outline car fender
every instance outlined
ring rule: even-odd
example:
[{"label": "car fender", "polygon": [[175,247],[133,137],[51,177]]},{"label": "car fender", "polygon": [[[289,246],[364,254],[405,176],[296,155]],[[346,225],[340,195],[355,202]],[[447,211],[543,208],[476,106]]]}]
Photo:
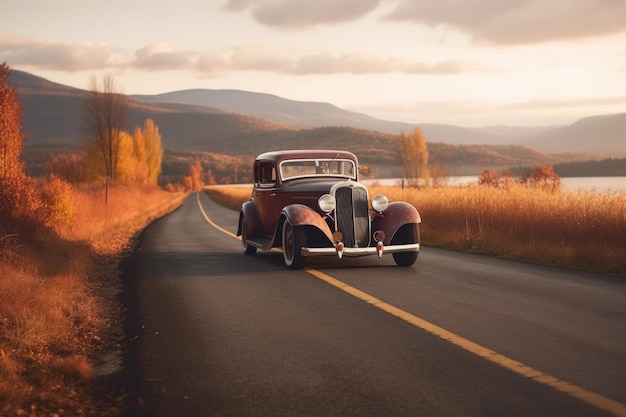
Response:
[{"label": "car fender", "polygon": [[241,207],[238,225],[237,236],[242,236],[242,226],[244,217],[249,219],[246,223],[248,229],[247,234],[248,238],[252,238],[260,236],[260,232],[258,228],[259,221],[258,211],[255,202],[251,200],[242,204],[242,209]]},{"label": "car fender", "polygon": [[[325,234],[329,241],[333,242],[332,232],[323,217],[317,212],[308,206],[301,204],[294,204],[283,207],[282,214],[292,226],[312,226],[318,229]],[[280,222],[278,227],[282,227],[282,222]]]},{"label": "car fender", "polygon": [[372,231],[375,232],[381,229],[384,233],[383,243],[388,246],[396,232],[403,226],[407,224],[416,224],[421,223],[421,216],[414,206],[406,202],[393,202],[388,205],[386,210],[382,213],[375,214],[372,219]]}]

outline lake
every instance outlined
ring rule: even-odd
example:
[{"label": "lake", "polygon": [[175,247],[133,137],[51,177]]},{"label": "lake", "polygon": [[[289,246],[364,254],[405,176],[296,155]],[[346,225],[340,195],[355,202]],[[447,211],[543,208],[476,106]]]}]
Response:
[{"label": "lake", "polygon": [[[561,177],[561,181],[563,189],[568,190],[583,190],[597,192],[626,191],[626,176],[618,177]],[[477,176],[456,176],[447,178],[445,184],[448,185],[464,185],[475,184],[479,181]],[[362,181],[367,184],[377,183],[383,185],[400,185],[402,180],[398,178],[389,178],[391,179],[367,180]]]}]

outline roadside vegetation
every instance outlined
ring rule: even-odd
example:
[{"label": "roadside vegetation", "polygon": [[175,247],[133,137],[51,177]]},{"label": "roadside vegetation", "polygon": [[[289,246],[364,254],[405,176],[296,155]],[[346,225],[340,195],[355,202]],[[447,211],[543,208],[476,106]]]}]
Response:
[{"label": "roadside vegetation", "polygon": [[[626,247],[623,240],[626,235],[626,192],[600,193],[562,190],[554,178],[542,181],[514,179],[505,175],[494,182],[494,172],[483,172],[480,179],[489,177],[493,180],[469,186],[411,187],[373,185],[369,187],[370,197],[379,193],[385,194],[391,201],[407,201],[418,209],[423,220],[420,228],[422,245],[438,247],[491,255],[566,268],[625,276],[626,272]],[[250,198],[250,187],[207,187],[206,192],[219,203],[237,211],[242,203]]]},{"label": "roadside vegetation", "polygon": [[26,175],[21,153],[25,137],[21,132],[22,108],[13,89],[7,87],[8,66],[0,64],[0,415],[33,416],[116,416],[127,409],[127,395],[114,384],[108,385],[112,365],[105,359],[124,349],[123,312],[118,264],[132,247],[134,237],[151,221],[174,209],[186,194],[182,192],[168,192],[157,187],[156,180],[160,164],[153,160],[161,155],[159,130],[147,120],[143,129],[137,127],[134,136],[116,131],[113,136],[117,148],[114,167],[120,167],[118,181],[106,181],[104,172],[98,175],[98,168],[105,166],[94,151],[90,157],[69,157],[51,161],[45,178],[32,178]]},{"label": "roadside vegetation", "polygon": [[[78,416],[116,416],[126,409],[127,393],[105,384],[106,368],[112,366],[103,359],[124,349],[123,328],[124,313],[120,297],[122,288],[117,264],[130,252],[135,237],[148,223],[174,209],[184,194],[173,194],[151,186],[114,186],[109,189],[109,205],[103,205],[104,192],[101,186],[72,188],[63,203],[72,208],[73,214],[64,221],[47,222],[16,225],[15,233],[0,237],[0,415],[50,416],[55,415]],[[33,233],[27,240],[24,235],[25,231]]]}]

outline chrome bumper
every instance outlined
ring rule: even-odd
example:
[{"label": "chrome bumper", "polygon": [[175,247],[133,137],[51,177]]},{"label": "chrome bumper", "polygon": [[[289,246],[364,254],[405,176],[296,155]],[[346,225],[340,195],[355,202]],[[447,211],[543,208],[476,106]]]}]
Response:
[{"label": "chrome bumper", "polygon": [[303,247],[301,249],[302,256],[330,256],[334,255],[340,258],[344,256],[356,257],[377,254],[379,258],[385,253],[414,252],[419,252],[420,248],[420,243],[385,246],[384,247],[380,241],[375,247],[363,247],[351,248],[345,247],[341,248],[339,244],[334,247],[315,248]]}]

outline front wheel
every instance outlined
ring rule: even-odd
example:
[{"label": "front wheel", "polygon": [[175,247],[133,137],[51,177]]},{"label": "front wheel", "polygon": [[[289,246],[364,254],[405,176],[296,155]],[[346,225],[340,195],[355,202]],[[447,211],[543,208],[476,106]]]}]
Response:
[{"label": "front wheel", "polygon": [[293,227],[288,220],[285,220],[282,231],[282,244],[283,256],[285,265],[292,269],[302,269],[306,263],[306,257],[301,254],[301,248],[307,245],[307,240],[306,231],[301,227]]},{"label": "front wheel", "polygon": [[[404,244],[419,243],[420,239],[419,224],[406,224],[399,229],[392,239],[391,244]],[[392,254],[396,265],[404,267],[412,266],[417,260],[419,252],[400,252]]]},{"label": "front wheel", "polygon": [[400,252],[396,253],[393,253],[393,258],[397,266],[407,267],[408,266],[412,266],[416,261],[418,257],[418,252]]}]

